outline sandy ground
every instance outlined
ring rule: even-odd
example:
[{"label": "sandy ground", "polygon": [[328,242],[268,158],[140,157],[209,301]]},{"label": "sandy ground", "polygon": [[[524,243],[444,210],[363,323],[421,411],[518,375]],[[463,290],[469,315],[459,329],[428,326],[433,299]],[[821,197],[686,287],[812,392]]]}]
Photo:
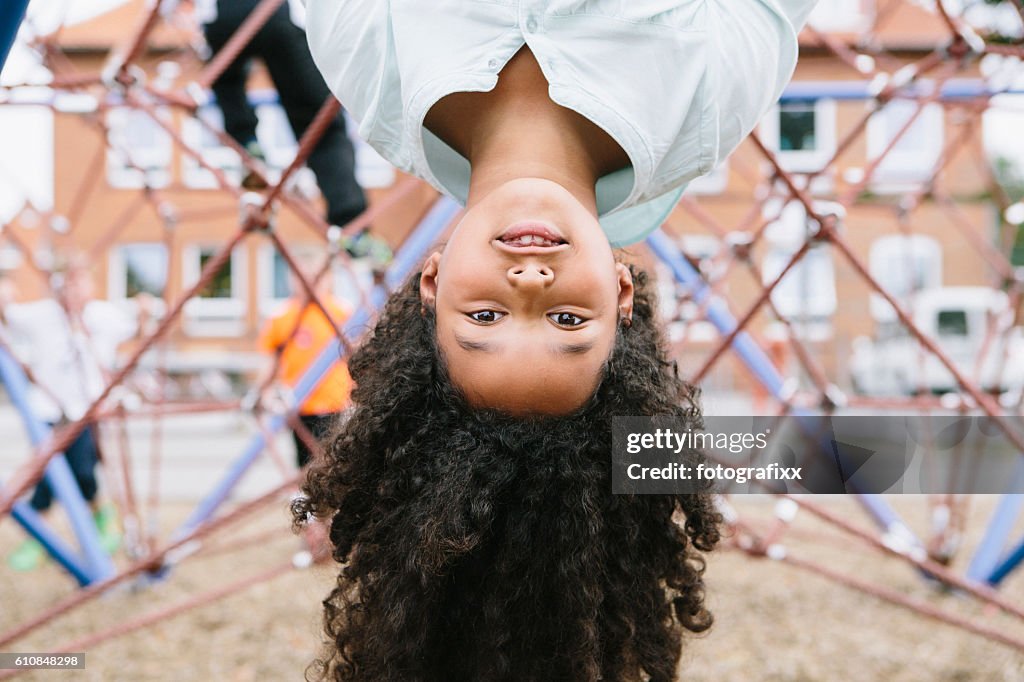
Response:
[{"label": "sandy ground", "polygon": [[[792,566],[724,550],[711,557],[708,569],[709,600],[717,620],[711,633],[691,639],[684,653],[683,680],[1024,680],[1024,653],[923,617]],[[88,649],[86,671],[47,671],[21,675],[25,680],[297,680],[315,655],[319,641],[319,601],[331,587],[333,566],[291,571],[246,591]],[[274,535],[243,550],[195,555],[182,562],[165,581],[145,587],[116,590],[16,643],[14,651],[48,651],[77,637],[96,632],[281,564],[298,548],[299,541],[287,531],[287,518],[281,505],[241,526],[234,538]],[[882,557],[801,511],[783,541],[788,552],[876,584],[882,585],[1022,638],[1024,625],[963,597],[936,591],[901,561]],[[50,562],[30,574],[15,574],[5,565],[0,568],[0,630],[20,622],[74,591],[73,583]],[[956,565],[962,572],[994,502],[989,498],[974,499],[969,534]],[[763,498],[733,499],[744,518],[761,526],[771,521],[773,501]],[[923,499],[903,498],[893,502],[915,528],[925,528],[926,508]],[[849,499],[829,498],[828,507],[867,527],[869,523]],[[1003,596],[1024,604],[1024,571],[1018,571],[1002,587]],[[8,520],[0,525],[0,549],[5,553],[21,537],[19,528]],[[165,515],[168,525],[190,509],[180,503],[169,506]],[[208,550],[231,538],[212,539]]]}]

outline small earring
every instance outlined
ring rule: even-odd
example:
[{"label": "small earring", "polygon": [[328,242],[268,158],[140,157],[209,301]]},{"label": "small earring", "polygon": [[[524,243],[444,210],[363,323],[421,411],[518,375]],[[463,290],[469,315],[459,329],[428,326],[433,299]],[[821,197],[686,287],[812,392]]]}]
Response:
[{"label": "small earring", "polygon": [[633,322],[630,317],[622,316],[620,320],[621,325],[626,329],[631,329]]}]

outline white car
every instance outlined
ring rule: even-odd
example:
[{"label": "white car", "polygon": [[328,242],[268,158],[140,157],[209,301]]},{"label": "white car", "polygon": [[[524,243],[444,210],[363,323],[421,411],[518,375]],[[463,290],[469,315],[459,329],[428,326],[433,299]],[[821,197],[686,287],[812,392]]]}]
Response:
[{"label": "white car", "polygon": [[[987,391],[1020,391],[1024,386],[1024,335],[1021,328],[1012,326],[1014,316],[1006,293],[986,287],[938,287],[917,292],[902,302],[918,329],[937,344],[966,378]],[[878,323],[876,338],[859,337],[854,339],[850,368],[853,387],[857,392],[868,395],[904,395],[958,391],[959,387],[951,372],[898,321]]]}]

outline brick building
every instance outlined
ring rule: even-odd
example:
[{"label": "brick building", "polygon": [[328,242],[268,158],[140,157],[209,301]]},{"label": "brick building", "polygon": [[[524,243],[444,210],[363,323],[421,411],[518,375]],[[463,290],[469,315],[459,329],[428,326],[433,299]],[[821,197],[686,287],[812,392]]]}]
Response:
[{"label": "brick building", "polygon": [[[51,207],[37,201],[45,219],[32,226],[31,214],[22,214],[4,229],[43,265],[72,250],[90,253],[102,295],[120,301],[141,290],[173,298],[194,281],[204,261],[239,227],[239,205],[145,113],[122,106],[116,98],[97,104],[96,90],[59,97],[56,108],[0,106],[0,115],[32,127],[40,157],[53,159],[37,172],[52,182]],[[946,206],[930,195],[913,207],[905,205],[907,193],[929,181],[947,143],[962,137],[935,186],[957,202],[957,217],[987,244],[997,244],[1001,231],[983,162],[982,129],[971,100],[949,97],[928,105],[888,154],[843,220],[843,231],[855,251],[887,285],[897,290],[911,283],[996,285],[992,269],[966,241]],[[253,365],[255,336],[262,320],[285,293],[283,265],[264,236],[252,235],[236,249],[229,266],[199,298],[190,302],[169,340],[172,361],[183,369],[218,366],[242,370]],[[786,169],[799,176],[821,170],[873,101],[867,95],[870,63],[861,58],[859,72],[824,45],[816,31],[801,34],[802,56],[789,94],[764,118],[758,132]],[[711,221],[728,231],[773,222],[753,251],[765,278],[778,271],[803,235],[806,223],[800,208],[773,199],[752,214],[753,198],[768,192],[770,168],[749,140],[720,169],[691,185],[686,202],[667,221],[685,251],[712,272],[726,244],[707,224]],[[872,333],[880,315],[867,287],[839,255],[824,247],[814,249],[783,283],[773,300],[841,384],[845,384],[844,361],[855,337]],[[906,0],[823,0],[814,17],[815,26],[837,43],[878,50],[874,65],[888,73],[920,60],[949,39],[949,31],[928,4]],[[816,201],[834,202],[852,190],[917,107],[906,99],[881,109],[836,161],[807,184]],[[113,11],[61,31],[57,37],[68,72],[96,73],[142,15],[143,1],[134,0]],[[178,87],[190,82],[202,65],[188,46],[193,37],[182,29],[164,25],[154,32],[141,62],[149,82]],[[270,165],[279,169],[289,163],[295,144],[265,75],[257,73],[251,83],[253,99],[260,104],[260,137]],[[236,157],[182,111],[162,106],[159,113],[181,138],[236,181],[240,173]],[[397,245],[437,194],[422,185],[375,220],[375,229]],[[685,366],[695,365],[714,343],[706,323],[685,323],[694,311],[667,304],[666,310],[684,321],[672,327]],[[403,179],[365,146],[360,147],[360,178],[374,203],[384,200]],[[757,281],[738,264],[715,283],[730,299],[734,313],[741,315],[758,295]],[[24,297],[38,296],[46,289],[9,238],[0,262],[19,281]],[[286,206],[277,217],[278,233],[295,248],[321,248],[322,239]],[[892,236],[902,231],[924,237],[909,270],[894,257]],[[743,388],[747,381],[731,360],[711,377],[709,387]],[[759,314],[751,328],[762,340],[778,336],[778,326],[768,314]],[[961,85],[980,82],[975,66],[954,74]],[[298,190],[316,196],[315,183],[301,177]],[[198,113],[217,124],[217,109],[204,106]],[[153,200],[145,199],[144,175],[131,166],[143,166]],[[924,93],[942,67],[919,82]]]}]

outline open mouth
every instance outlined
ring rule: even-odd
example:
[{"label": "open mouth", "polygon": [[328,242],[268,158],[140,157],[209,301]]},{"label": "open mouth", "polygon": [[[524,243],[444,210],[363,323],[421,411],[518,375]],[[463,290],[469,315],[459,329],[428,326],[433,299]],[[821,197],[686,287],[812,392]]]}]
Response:
[{"label": "open mouth", "polygon": [[564,245],[568,243],[556,230],[546,225],[535,223],[520,223],[512,226],[497,238],[503,245],[514,248],[535,247],[545,247],[550,248]]}]

